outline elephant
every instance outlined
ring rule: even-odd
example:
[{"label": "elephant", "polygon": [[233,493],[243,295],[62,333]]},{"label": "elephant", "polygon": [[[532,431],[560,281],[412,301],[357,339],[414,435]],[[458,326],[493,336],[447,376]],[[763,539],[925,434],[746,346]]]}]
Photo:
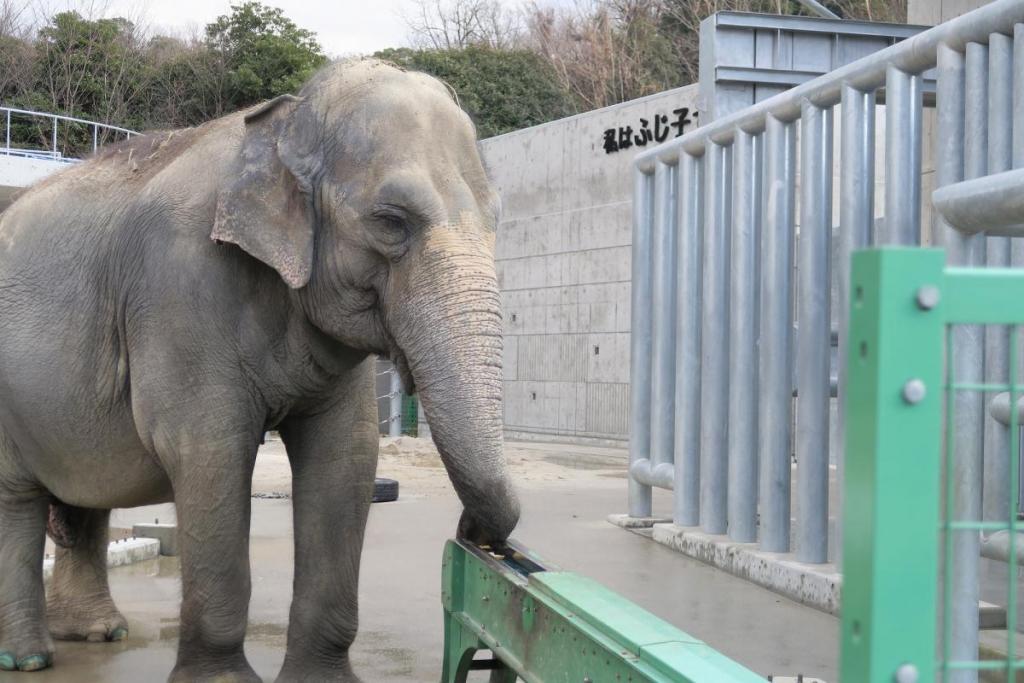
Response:
[{"label": "elephant", "polygon": [[[105,558],[110,510],[173,501],[177,513],[182,589],[179,644],[169,681],[258,681],[243,651],[251,586],[248,551],[251,481],[257,450],[266,429],[280,432],[292,470],[295,574],[285,657],[277,681],[358,680],[347,653],[356,633],[358,565],[374,483],[379,440],[374,381],[375,355],[391,357],[408,392],[418,392],[449,478],[463,506],[456,535],[483,544],[505,540],[519,521],[519,504],[502,453],[502,335],[494,251],[499,202],[479,157],[475,127],[447,85],[426,75],[368,59],[333,62],[314,74],[301,90],[191,128],[137,135],[108,147],[32,187],[0,216],[0,670],[34,671],[53,664],[53,638],[111,641],[125,637],[128,625],[110,597]],[[52,581],[44,588],[42,564],[47,531],[57,544]]]}]

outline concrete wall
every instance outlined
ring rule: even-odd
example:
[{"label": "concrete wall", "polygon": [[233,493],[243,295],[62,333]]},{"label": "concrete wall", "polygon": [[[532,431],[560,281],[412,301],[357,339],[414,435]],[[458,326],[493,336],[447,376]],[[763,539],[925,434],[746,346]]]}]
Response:
[{"label": "concrete wall", "polygon": [[0,155],[0,211],[4,210],[15,199],[22,189],[29,186],[47,176],[68,166],[67,162],[44,159],[36,159],[16,156]]},{"label": "concrete wall", "polygon": [[[697,86],[686,87],[481,141],[482,156],[502,200],[503,212],[497,238],[498,273],[502,294],[505,334],[505,429],[510,437],[622,442],[628,438],[632,156],[655,143],[606,154],[605,131],[631,126],[635,141],[643,118],[653,132],[657,115],[661,133],[666,122],[678,121],[677,109],[696,110]],[[669,129],[670,139],[679,129]]]},{"label": "concrete wall", "polygon": [[908,7],[908,23],[915,24],[935,25],[956,17],[988,3],[992,0],[909,0]]}]

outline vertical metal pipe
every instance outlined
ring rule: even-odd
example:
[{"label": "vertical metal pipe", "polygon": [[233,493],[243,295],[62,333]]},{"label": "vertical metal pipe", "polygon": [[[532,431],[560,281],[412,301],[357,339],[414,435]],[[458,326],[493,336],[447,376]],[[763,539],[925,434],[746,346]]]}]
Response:
[{"label": "vertical metal pipe", "polygon": [[10,154],[11,140],[11,113],[9,109],[6,112],[6,145],[7,153]]},{"label": "vertical metal pipe", "polygon": [[676,214],[677,192],[676,168],[658,161],[655,165],[654,182],[654,207],[652,248],[653,266],[651,323],[652,327],[651,376],[651,453],[650,458],[652,466],[673,462],[674,401],[676,377],[675,364],[676,236]]},{"label": "vertical metal pipe", "polygon": [[727,526],[726,488],[727,480],[728,359],[729,255],[730,204],[730,178],[729,149],[708,141],[705,153],[706,192],[703,249],[703,274],[702,340],[709,343],[701,343],[701,423],[700,466],[701,482],[700,519],[703,530],[711,534],[725,534]]},{"label": "vertical metal pipe", "polygon": [[[1024,24],[1017,24],[1014,31],[1013,56],[1013,85],[1012,116],[1013,126],[1012,163],[1014,169],[1024,167]],[[1017,244],[1022,243],[1018,239]],[[1018,265],[1016,259],[1014,265]]]},{"label": "vertical metal pipe", "polygon": [[402,387],[400,377],[396,367],[392,367],[390,372],[389,405],[389,436],[396,437],[401,436],[401,419]]},{"label": "vertical metal pipe", "polygon": [[736,130],[733,146],[733,212],[731,234],[729,332],[728,457],[728,532],[731,539],[740,542],[754,542],[757,535],[757,397],[757,307],[758,303],[757,254],[761,208],[759,163],[760,139],[741,130]]},{"label": "vertical metal pipe", "polygon": [[[1024,24],[1017,24],[1014,29],[1013,46],[1012,128],[1012,155],[1011,162],[1013,168],[1024,168]],[[1024,268],[1024,240],[1011,240],[1011,265],[1016,268]],[[1017,483],[1019,493],[1024,491],[1024,459],[1020,459],[1024,453],[1019,440],[1017,450],[1019,460],[1018,473],[1019,479]],[[1018,358],[1024,357],[1024,335],[1017,335],[1017,350]],[[1017,509],[1019,513],[1024,512],[1024,495],[1018,495]],[[1018,369],[1019,376],[1014,381],[1021,382],[1024,377]],[[1018,368],[1023,367],[1019,363]]]},{"label": "vertical metal pipe", "polygon": [[702,299],[703,163],[700,159],[682,152],[679,164],[679,229],[677,239],[677,275],[676,366],[677,376],[675,400],[675,460],[673,521],[679,526],[695,526],[699,524],[700,478],[701,319]]},{"label": "vertical metal pipe", "polygon": [[55,115],[53,118],[52,143],[52,149],[54,158],[58,157],[57,140],[57,132],[58,120]]},{"label": "vertical metal pipe", "polygon": [[[653,177],[637,169],[634,173],[631,299],[630,397],[631,401],[629,454],[630,464],[649,457],[651,440],[650,428],[651,410],[650,402],[651,356],[651,296],[652,290],[651,261]],[[649,517],[651,513],[651,487],[641,484],[630,477],[628,498],[629,514],[633,517]]]},{"label": "vertical metal pipe", "polygon": [[[844,481],[844,461],[845,417],[850,299],[850,260],[853,251],[868,246],[873,238],[875,187],[875,113],[876,95],[874,91],[863,92],[847,84],[842,92],[840,207],[839,228],[836,261],[836,278],[838,310],[838,369],[836,467],[837,482]],[[837,517],[835,544],[837,559],[841,548],[842,519]],[[838,500],[836,508],[842,511],[842,500]]]},{"label": "vertical metal pipe", "polygon": [[[939,45],[937,59],[937,134],[935,140],[936,186],[940,187],[963,180],[966,171],[977,174],[987,155],[987,144],[982,144],[987,116],[983,115],[987,101],[984,69],[988,60],[981,45],[968,45],[968,57],[945,45]],[[954,396],[953,437],[954,471],[945,473],[954,480],[954,517],[961,520],[978,520],[981,514],[982,458],[984,404],[981,392],[959,391]],[[975,531],[953,532],[952,549],[953,569],[951,578],[954,598],[951,613],[943,616],[950,628],[949,651],[954,660],[974,660],[978,653],[978,573],[979,537]],[[983,334],[980,326],[957,326],[952,331],[952,375],[947,381],[978,382],[983,378]],[[957,266],[981,266],[984,262],[985,246],[984,235],[964,236],[938,216],[936,240],[945,247],[949,264]],[[952,671],[947,680],[958,683],[978,680],[976,672]]]},{"label": "vertical metal pipe", "polygon": [[828,532],[830,366],[830,315],[831,279],[830,275],[832,214],[831,200],[832,172],[832,111],[806,102],[802,105],[800,178],[801,186],[799,256],[798,268],[799,324],[797,343],[799,363],[797,371],[797,472],[799,498],[797,556],[801,562],[822,563],[827,562]]},{"label": "vertical metal pipe", "polygon": [[92,149],[94,154],[98,147],[98,125],[93,123],[92,128],[93,134]]},{"label": "vertical metal pipe", "polygon": [[878,236],[877,243],[884,244],[918,245],[920,241],[921,171],[921,127],[922,115],[921,78],[889,66],[886,75],[886,150],[885,207],[884,234]]},{"label": "vertical metal pipe", "polygon": [[[986,126],[988,130],[987,161],[987,173],[994,173],[1011,169],[1012,160],[1012,98],[1013,76],[1012,60],[1013,38],[1000,34],[992,34],[989,41],[988,64],[988,106]],[[1005,520],[1009,504],[1008,489],[1005,484],[1010,471],[1009,454],[1009,432],[1007,427],[986,414],[984,430],[982,503],[984,520]],[[1009,328],[1005,326],[992,326],[985,329],[985,379],[991,382],[1006,382],[1008,377]],[[1010,252],[1010,237],[987,237],[986,242],[986,265],[993,267],[1009,267],[1011,263]]]},{"label": "vertical metal pipe", "polygon": [[764,148],[764,173],[765,213],[761,247],[762,271],[760,331],[758,429],[760,496],[760,548],[769,552],[788,552],[790,548],[791,469],[792,447],[792,278],[795,205],[796,125],[767,116]]}]

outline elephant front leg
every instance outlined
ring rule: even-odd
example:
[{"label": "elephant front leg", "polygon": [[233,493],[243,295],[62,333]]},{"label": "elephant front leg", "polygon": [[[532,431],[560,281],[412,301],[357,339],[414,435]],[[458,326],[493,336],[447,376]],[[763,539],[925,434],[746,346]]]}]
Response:
[{"label": "elephant front leg", "polygon": [[259,436],[253,435],[252,440],[217,453],[193,453],[179,459],[180,469],[173,477],[178,523],[182,578],[182,598],[179,645],[176,665],[170,677],[171,681],[257,682],[261,680],[248,663],[243,650],[251,588],[249,557],[249,530],[251,478]]},{"label": "elephant front leg", "polygon": [[372,365],[368,362],[359,367],[359,378],[347,387],[346,396],[328,413],[306,419],[290,419],[280,428],[292,464],[295,550],[295,579],[288,634],[287,654],[277,682],[334,680],[358,681],[349,662],[349,649],[357,632],[357,601],[359,565],[365,527],[373,492],[379,439],[372,385]]},{"label": "elephant front leg", "polygon": [[46,627],[42,566],[48,505],[48,500],[41,496],[26,497],[16,494],[9,494],[0,487],[0,671],[34,671],[51,666],[54,650],[52,641]]}]

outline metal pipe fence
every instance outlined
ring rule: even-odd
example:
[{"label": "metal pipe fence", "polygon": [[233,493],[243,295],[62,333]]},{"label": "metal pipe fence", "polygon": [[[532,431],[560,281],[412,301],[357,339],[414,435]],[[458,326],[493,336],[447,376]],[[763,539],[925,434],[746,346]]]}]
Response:
[{"label": "metal pipe fence", "polygon": [[[71,163],[78,160],[77,154],[90,151],[95,152],[101,145],[122,138],[129,139],[138,132],[125,128],[68,116],[0,106],[5,122],[5,145],[0,151],[2,155],[44,159]],[[12,144],[27,145],[31,143],[24,138],[33,138],[40,147],[11,146]],[[76,128],[85,135],[82,140],[72,138]],[[59,134],[63,123],[63,139]],[[43,131],[44,124],[49,130]],[[45,133],[45,143],[41,140]]]},{"label": "metal pipe fence", "polygon": [[[931,240],[946,247],[950,265],[995,266],[1024,263],[1024,249],[1004,236],[1024,234],[1024,50],[1024,0],[999,0],[647,151],[636,158],[634,193],[629,512],[632,517],[652,516],[651,487],[674,489],[673,522],[775,552],[794,552],[803,563],[830,561],[829,471],[841,473],[849,306],[850,253],[868,245],[920,245]],[[984,405],[974,396],[957,408],[958,502],[966,519],[982,515],[982,477],[1005,478],[1008,467],[994,453],[1005,453],[1006,432],[984,422]],[[979,380],[1005,372],[1006,333],[986,335],[969,327],[957,329],[957,374]],[[966,589],[977,566],[978,540],[961,538],[963,631],[977,628],[977,594]],[[928,127],[934,131],[935,200],[922,188],[923,142]],[[922,94],[926,74],[937,78],[935,100]],[[1005,511],[1005,491],[987,503],[992,510]],[[884,150],[876,180],[876,143]],[[830,339],[839,336],[838,355],[832,359]],[[833,396],[839,405],[835,425],[830,420]],[[831,447],[830,431],[840,432]]]}]

